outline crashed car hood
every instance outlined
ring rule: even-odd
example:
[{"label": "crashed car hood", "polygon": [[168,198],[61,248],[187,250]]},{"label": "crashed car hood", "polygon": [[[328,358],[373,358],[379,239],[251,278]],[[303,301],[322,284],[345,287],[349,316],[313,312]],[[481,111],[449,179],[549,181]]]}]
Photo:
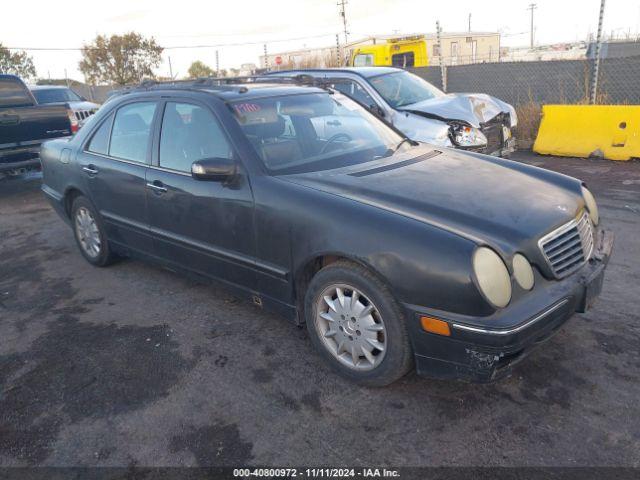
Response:
[{"label": "crashed car hood", "polygon": [[486,242],[503,246],[509,251],[513,246],[533,245],[535,239],[574,218],[583,206],[578,180],[531,167],[521,166],[515,162],[446,149],[441,152],[428,147],[415,147],[408,156],[395,155],[383,161],[371,162],[343,169],[283,176],[282,179],[379,208],[448,230],[477,242]]},{"label": "crashed car hood", "polygon": [[449,121],[456,120],[466,122],[471,126],[476,128],[480,128],[481,124],[486,123],[502,113],[511,114],[511,107],[506,103],[494,97],[484,94],[473,94],[461,93],[459,94],[450,94],[397,108],[400,110],[439,119],[445,121]]}]

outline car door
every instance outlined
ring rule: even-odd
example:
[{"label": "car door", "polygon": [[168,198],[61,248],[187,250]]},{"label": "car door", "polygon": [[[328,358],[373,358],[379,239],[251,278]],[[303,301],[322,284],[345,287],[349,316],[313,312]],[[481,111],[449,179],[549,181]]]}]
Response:
[{"label": "car door", "polygon": [[124,104],[105,118],[92,134],[77,158],[85,180],[86,191],[104,220],[110,241],[131,249],[150,254],[153,245],[148,229],[146,195],[146,174],[151,157],[152,131],[158,105],[157,101],[144,100]]},{"label": "car door", "polygon": [[230,182],[204,181],[191,177],[191,166],[194,161],[213,157],[235,158],[234,151],[220,122],[208,105],[188,100],[167,100],[163,105],[162,120],[156,135],[154,150],[154,164],[147,174],[147,198],[150,226],[153,236],[156,255],[178,266],[243,287],[253,289],[255,284],[255,253],[253,217],[254,202],[247,175],[239,161],[237,178]]}]

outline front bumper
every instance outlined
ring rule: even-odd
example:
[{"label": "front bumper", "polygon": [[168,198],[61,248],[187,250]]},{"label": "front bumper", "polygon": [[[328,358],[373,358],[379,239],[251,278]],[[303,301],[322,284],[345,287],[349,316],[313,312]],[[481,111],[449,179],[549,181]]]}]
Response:
[{"label": "front bumper", "polygon": [[443,315],[438,316],[450,324],[451,336],[443,336],[426,332],[420,327],[420,315],[436,316],[433,312],[423,308],[406,305],[418,374],[437,378],[458,379],[476,382],[489,382],[507,375],[511,369],[536,347],[548,339],[576,312],[581,313],[588,309],[600,292],[606,267],[613,247],[613,233],[600,230],[595,251],[590,260],[577,272],[564,279],[556,281],[545,290],[546,305],[525,314],[516,310],[518,322],[508,327],[497,329],[490,326],[490,322],[480,323],[480,319],[473,323],[463,323]]}]

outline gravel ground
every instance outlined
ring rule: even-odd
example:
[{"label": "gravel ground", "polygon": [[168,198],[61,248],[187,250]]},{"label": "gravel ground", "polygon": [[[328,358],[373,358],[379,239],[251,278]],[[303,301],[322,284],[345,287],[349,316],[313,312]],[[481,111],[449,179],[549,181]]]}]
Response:
[{"label": "gravel ground", "polygon": [[369,466],[478,465],[576,466],[611,465],[640,466],[640,300],[640,163],[539,157],[521,152],[515,159],[585,179],[599,201],[603,221],[618,237],[601,297],[589,314],[575,316],[557,335],[520,364],[512,376],[490,386],[422,379],[413,374],[388,388],[372,389],[353,386],[330,371],[313,351],[305,331],[211,286],[194,283],[170,272],[135,261],[125,261],[103,270],[90,266],[77,251],[69,227],[55,215],[39,191],[40,175],[0,180],[0,465],[162,466],[277,465]]}]

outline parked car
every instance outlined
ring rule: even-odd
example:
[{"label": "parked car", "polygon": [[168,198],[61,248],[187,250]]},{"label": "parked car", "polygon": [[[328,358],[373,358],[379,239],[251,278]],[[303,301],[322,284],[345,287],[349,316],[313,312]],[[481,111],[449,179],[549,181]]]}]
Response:
[{"label": "parked car", "polygon": [[414,140],[440,146],[448,146],[493,155],[506,157],[516,149],[515,133],[518,119],[515,109],[509,104],[489,95],[476,93],[446,94],[420,77],[401,69],[384,67],[359,67],[309,70],[293,70],[268,73],[277,76],[307,75],[324,80],[334,88],[349,96],[370,109]]},{"label": "parked car", "polygon": [[0,174],[18,173],[30,169],[39,168],[40,164],[39,157],[41,142],[54,138],[71,136],[71,113],[64,104],[54,105],[39,105],[24,83],[19,77],[12,75],[0,75]]},{"label": "parked car", "polygon": [[[311,340],[325,360],[346,377],[365,385],[385,385],[405,375],[415,363],[419,374],[488,382],[499,377],[575,313],[585,311],[599,293],[614,238],[602,228],[595,199],[580,180],[508,160],[414,142],[347,97],[330,89],[282,84],[219,85],[203,80],[191,83],[150,85],[112,97],[70,142],[51,141],[42,146],[44,194],[72,228],[81,254],[93,265],[106,266],[120,255],[150,259],[174,270],[222,282],[261,307],[275,311],[307,326]],[[322,133],[320,124],[332,126]]]},{"label": "parked car", "polygon": [[100,105],[89,101],[85,98],[79,95],[68,87],[56,85],[33,85],[28,87],[39,104],[66,104],[73,113],[75,119],[73,122],[74,132],[82,126],[86,119],[97,111]]}]

